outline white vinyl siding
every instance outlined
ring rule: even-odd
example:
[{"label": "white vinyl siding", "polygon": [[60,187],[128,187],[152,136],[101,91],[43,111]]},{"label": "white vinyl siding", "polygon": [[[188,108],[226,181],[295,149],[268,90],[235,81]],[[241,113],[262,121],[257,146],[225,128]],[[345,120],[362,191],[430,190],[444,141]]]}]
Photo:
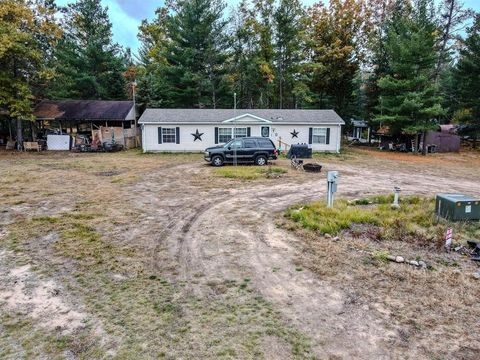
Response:
[{"label": "white vinyl siding", "polygon": [[162,142],[165,143],[176,143],[176,128],[162,128]]},{"label": "white vinyl siding", "polygon": [[315,144],[326,144],[327,136],[327,128],[313,128],[312,131],[312,143]]},{"label": "white vinyl siding", "polygon": [[[219,131],[215,131],[215,128],[233,128],[233,126],[216,124],[199,124],[195,123],[186,125],[182,124],[178,126],[179,128],[176,135],[176,140],[180,139],[180,143],[162,143],[162,128],[176,128],[175,124],[145,124],[143,127],[143,138],[144,142],[143,147],[144,151],[150,152],[189,151],[201,152],[210,147],[221,144],[218,140]],[[313,136],[313,128],[330,128],[329,144],[324,144],[312,143],[310,146],[313,151],[339,152],[340,148],[341,130],[340,126],[330,126],[322,124],[308,125],[301,125],[296,124],[276,124],[270,127],[270,138],[277,147],[281,147],[280,140],[284,143],[296,144],[309,143],[309,130],[312,129],[312,138]],[[256,125],[252,124],[246,125],[242,124],[238,127],[250,127],[250,134],[254,137],[260,137],[263,124]],[[205,133],[202,137],[202,141],[193,141],[194,137],[190,134],[196,133],[197,128],[200,133]],[[299,133],[297,138],[292,139],[291,133],[294,129]],[[228,134],[228,141],[231,137],[229,131]]]},{"label": "white vinyl siding", "polygon": [[[218,128],[218,142],[221,143],[226,143],[232,139],[233,135],[232,136],[234,129],[232,128]],[[235,128],[235,138],[240,138],[247,137],[247,129],[248,128],[245,127],[241,128]]]}]

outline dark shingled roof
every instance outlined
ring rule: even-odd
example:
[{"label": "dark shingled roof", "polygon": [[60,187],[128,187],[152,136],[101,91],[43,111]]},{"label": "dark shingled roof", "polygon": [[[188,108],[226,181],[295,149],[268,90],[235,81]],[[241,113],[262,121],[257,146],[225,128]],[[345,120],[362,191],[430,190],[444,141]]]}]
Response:
[{"label": "dark shingled roof", "polygon": [[34,114],[38,120],[46,119],[65,120],[124,120],[134,105],[132,101],[112,101],[90,100],[43,100],[35,107]]},{"label": "dark shingled roof", "polygon": [[[219,123],[234,118],[234,113],[233,109],[146,109],[140,118],[138,123],[145,124],[159,124],[163,123],[170,124],[178,123],[180,124]],[[248,114],[270,121],[275,124],[321,124],[342,125],[345,123],[338,114],[333,110],[301,110],[267,109],[237,109],[236,114],[237,118],[243,115]]]}]

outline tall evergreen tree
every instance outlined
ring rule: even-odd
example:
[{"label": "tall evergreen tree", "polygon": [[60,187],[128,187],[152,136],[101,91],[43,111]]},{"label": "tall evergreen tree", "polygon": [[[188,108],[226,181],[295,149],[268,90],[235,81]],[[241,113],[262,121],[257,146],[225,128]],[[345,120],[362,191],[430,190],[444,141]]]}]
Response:
[{"label": "tall evergreen tree", "polygon": [[458,38],[458,33],[462,28],[466,21],[471,18],[472,15],[471,10],[464,8],[460,0],[442,0],[439,7],[438,14],[438,26],[440,33],[438,41],[439,52],[435,70],[435,81],[438,83],[442,74],[444,73],[448,73],[446,68],[451,61],[451,58],[454,52],[454,48],[455,42]]},{"label": "tall evergreen tree", "polygon": [[167,35],[169,40],[166,45],[163,55],[166,62],[161,73],[163,77],[166,90],[165,97],[165,105],[175,107],[210,107],[215,108],[221,105],[222,95],[226,90],[225,71],[227,40],[224,33],[227,22],[223,17],[225,5],[221,0],[180,0],[172,10],[172,14],[167,19]]},{"label": "tall evergreen tree", "polygon": [[156,10],[156,18],[150,22],[146,20],[142,21],[138,37],[141,43],[139,51],[139,57],[140,63],[137,69],[137,76],[138,88],[137,97],[139,106],[142,110],[148,107],[164,107],[166,102],[166,86],[162,72],[167,63],[165,56],[166,52],[166,48],[169,41],[167,30],[168,15],[169,9],[166,7],[161,7]]},{"label": "tall evergreen tree", "polygon": [[304,10],[298,0],[280,0],[280,4],[274,15],[275,35],[275,50],[276,84],[278,100],[277,104],[279,108],[293,108],[298,106],[299,101],[301,101],[302,82],[300,78],[303,59],[304,17]]},{"label": "tall evergreen tree", "polygon": [[261,74],[256,60],[258,53],[258,37],[254,27],[256,21],[254,12],[249,6],[248,0],[242,0],[233,13],[231,17],[232,25],[230,32],[231,39],[230,44],[232,51],[231,57],[228,66],[228,70],[230,74],[230,81],[233,85],[233,89],[237,94],[237,103],[240,108],[256,108],[260,97],[261,88],[258,85]]},{"label": "tall evergreen tree", "polygon": [[[436,51],[435,44],[435,26],[432,8],[433,4],[428,0],[416,0],[410,15],[393,19],[388,33],[386,45],[391,73],[381,78],[378,82],[381,92],[381,96],[377,121],[388,125],[392,133],[397,134],[403,132],[417,135],[421,133],[425,135],[427,130],[432,129],[444,111],[441,105],[441,98],[436,95],[435,78]],[[425,141],[422,154],[425,154],[426,146]]]},{"label": "tall evergreen tree", "polygon": [[273,43],[274,31],[273,23],[274,5],[274,0],[253,0],[254,14],[258,15],[254,18],[254,30],[258,37],[258,52],[255,61],[261,74],[258,80],[258,85],[260,92],[260,97],[258,100],[258,107],[263,108],[269,108],[273,107],[274,99],[274,82],[275,78],[274,61],[274,47]]},{"label": "tall evergreen tree", "polygon": [[125,57],[120,46],[112,42],[112,26],[108,16],[107,8],[102,7],[101,0],[79,0],[75,3],[69,5],[63,11],[62,25],[65,33],[55,53],[57,61],[57,68],[58,76],[51,89],[50,96],[56,98],[101,99],[126,99],[126,83],[122,74],[126,70]]},{"label": "tall evergreen tree", "polygon": [[372,127],[379,126],[373,120],[376,115],[376,110],[379,105],[380,91],[378,84],[378,80],[389,73],[388,56],[386,46],[387,33],[389,24],[394,24],[392,17],[402,11],[395,6],[395,1],[373,0],[368,2],[368,14],[370,18],[371,28],[366,44],[367,50],[367,55],[365,59],[365,71],[363,75],[364,93],[364,118]]},{"label": "tall evergreen tree", "polygon": [[480,98],[479,94],[480,74],[480,14],[476,14],[473,25],[468,30],[468,35],[460,52],[460,58],[454,71],[454,77],[455,83],[458,93],[459,110],[456,115],[456,120],[462,123],[461,130],[464,134],[472,136],[474,140],[474,147],[480,136]]}]

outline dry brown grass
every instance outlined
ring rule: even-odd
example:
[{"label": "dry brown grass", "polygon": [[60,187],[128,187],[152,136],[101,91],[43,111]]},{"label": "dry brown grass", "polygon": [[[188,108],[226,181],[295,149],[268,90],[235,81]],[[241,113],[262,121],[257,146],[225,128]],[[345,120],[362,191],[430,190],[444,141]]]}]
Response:
[{"label": "dry brown grass", "polygon": [[[84,325],[71,333],[62,328],[50,329],[42,327],[50,318],[31,318],[32,304],[20,305],[15,313],[5,308],[0,295],[0,357],[55,358],[103,358],[113,356],[117,358],[251,358],[264,356],[266,339],[274,339],[294,358],[304,358],[310,355],[310,345],[307,337],[286,325],[270,304],[253,291],[248,283],[225,280],[213,285],[210,297],[201,297],[187,290],[187,284],[171,275],[176,273],[167,266],[168,250],[160,247],[153,252],[152,241],[159,235],[140,225],[147,220],[135,203],[136,199],[148,200],[148,190],[138,191],[136,187],[156,172],[172,170],[174,176],[202,191],[221,186],[227,180],[216,177],[198,154],[146,155],[131,151],[111,154],[81,154],[61,153],[17,154],[0,153],[0,161],[3,165],[0,181],[0,251],[2,255],[0,269],[0,284],[6,288],[18,280],[10,274],[21,265],[28,264],[39,280],[30,280],[29,286],[34,295],[41,281],[54,281],[63,300],[84,315]],[[182,186],[166,183],[165,187],[182,197]],[[154,263],[156,258],[165,258],[165,264]],[[181,176],[185,163],[186,175]]]},{"label": "dry brown grass", "polygon": [[[182,219],[186,222],[179,230],[190,228],[203,211],[223,211],[214,207],[216,199],[240,198],[243,191],[256,191],[261,186],[263,198],[278,198],[288,205],[300,198],[314,198],[309,189],[323,189],[324,175],[292,171],[287,160],[278,160],[276,165],[288,170],[281,178],[250,181],[215,176],[214,169],[204,164],[201,154],[145,155],[135,151],[108,154],[37,153],[19,154],[0,152],[0,292],[18,280],[11,272],[29,264],[32,275],[26,287],[33,295],[41,282],[53,281],[60,292],[48,296],[57,296],[84,315],[84,325],[73,332],[42,327],[49,318],[33,318],[31,305],[19,307],[13,311],[4,307],[4,300],[0,297],[0,357],[9,358],[221,358],[313,358],[311,345],[322,348],[322,343],[312,344],[309,334],[298,331],[285,314],[278,311],[278,305],[259,296],[260,290],[249,278],[230,279],[220,274],[203,284],[205,275],[199,272],[197,278],[184,281],[175,250],[164,241],[169,229]],[[346,310],[365,305],[389,329],[397,332],[396,342],[391,345],[409,352],[406,357],[471,358],[477,348],[467,331],[477,325],[478,283],[470,275],[473,265],[454,254],[448,255],[412,248],[408,244],[350,239],[334,242],[300,231],[306,242],[294,271],[303,274],[312,268],[322,279],[346,293]],[[355,197],[366,185],[373,194],[391,188],[390,177],[402,180],[407,189],[432,194],[432,185],[420,181],[436,179],[445,186],[458,183],[458,190],[470,189],[480,175],[476,157],[434,156],[442,162],[418,163],[372,155],[355,150],[339,155],[317,155],[315,159],[329,169],[341,169],[340,189]],[[432,270],[424,271],[399,264],[383,263],[371,253],[387,251],[413,258],[419,256],[433,266]],[[271,217],[249,216],[259,203],[244,204],[240,201],[237,209],[242,216],[236,223],[255,232],[260,222],[267,223],[280,208],[272,205]],[[241,274],[245,271],[240,265],[221,259],[225,238],[216,243],[215,255]],[[218,228],[204,230],[213,237]],[[282,194],[268,188],[277,185]],[[279,273],[285,269],[272,269]]]},{"label": "dry brown grass", "polygon": [[[350,295],[346,308],[363,308],[383,321],[387,329],[394,331],[398,335],[393,347],[406,349],[407,357],[450,358],[476,359],[480,350],[477,342],[467,340],[479,337],[471,332],[477,326],[480,316],[478,304],[478,281],[472,275],[480,268],[466,256],[455,252],[447,253],[441,248],[434,246],[417,246],[410,241],[377,239],[366,231],[358,236],[351,231],[342,232],[338,241],[325,237],[313,229],[307,230],[289,220],[280,220],[280,225],[296,232],[304,241],[303,255],[297,259],[298,264],[310,269],[316,273],[329,284],[341,288]],[[424,269],[404,263],[397,263],[386,260],[386,255],[403,256],[407,260],[426,261],[428,268]]]}]

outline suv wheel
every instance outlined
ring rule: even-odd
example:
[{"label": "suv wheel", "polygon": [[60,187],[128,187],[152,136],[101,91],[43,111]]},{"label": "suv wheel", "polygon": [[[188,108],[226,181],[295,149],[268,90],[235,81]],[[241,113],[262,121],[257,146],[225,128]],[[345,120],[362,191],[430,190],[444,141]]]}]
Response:
[{"label": "suv wheel", "polygon": [[222,166],[224,162],[222,157],[218,155],[214,156],[213,155],[211,162],[213,166]]},{"label": "suv wheel", "polygon": [[255,160],[255,164],[259,166],[265,166],[267,163],[267,159],[264,155],[260,155],[258,156],[257,156]]}]

